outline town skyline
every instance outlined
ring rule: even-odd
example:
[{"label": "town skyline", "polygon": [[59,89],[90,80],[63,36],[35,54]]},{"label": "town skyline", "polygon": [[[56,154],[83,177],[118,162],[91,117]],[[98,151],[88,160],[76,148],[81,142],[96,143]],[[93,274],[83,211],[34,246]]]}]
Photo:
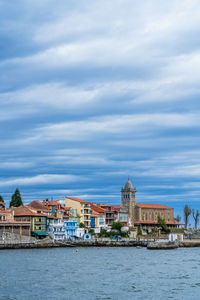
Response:
[{"label": "town skyline", "polygon": [[[109,199],[109,200],[105,199],[100,201],[93,199],[89,198],[89,199],[72,194],[73,195],[61,195],[61,196],[54,199],[53,197],[47,198],[39,198],[36,200],[33,195],[33,197],[29,200],[27,199],[23,200],[22,198],[22,204],[20,205],[29,205],[30,200],[31,201],[58,201],[63,202],[65,198],[70,197],[78,199],[82,198],[81,202],[82,201],[84,201],[90,203],[108,205],[119,205],[126,206],[127,208],[127,204],[125,205],[124,200],[126,203],[126,201],[123,195],[124,192],[127,188],[127,183],[131,189],[134,193],[134,197],[133,197],[138,204],[142,204],[143,206],[143,203],[137,201],[137,191],[135,186],[133,186],[132,182],[129,176],[128,175],[128,179],[124,185],[122,186],[120,196],[120,201],[117,201],[113,199]],[[6,206],[4,207],[8,206],[6,207],[16,206],[11,204],[12,202],[13,197],[16,193],[20,193],[21,194],[18,188],[16,188],[15,192],[11,195],[11,199],[6,201],[2,195],[0,195],[0,204],[2,200]],[[174,217],[184,221],[185,218],[185,214],[184,212],[185,206],[188,206],[188,204],[185,204],[184,207],[182,206],[179,211],[175,210],[175,212]],[[156,205],[160,205],[159,203],[155,201],[151,203],[144,201],[144,205],[148,204],[147,205],[151,204]],[[194,225],[194,221],[192,216],[192,221],[190,217],[190,220],[188,224],[189,226]],[[199,210],[195,207],[189,207],[189,209],[194,210],[194,212]],[[162,205],[166,206],[167,204],[162,202],[161,207]]]}]

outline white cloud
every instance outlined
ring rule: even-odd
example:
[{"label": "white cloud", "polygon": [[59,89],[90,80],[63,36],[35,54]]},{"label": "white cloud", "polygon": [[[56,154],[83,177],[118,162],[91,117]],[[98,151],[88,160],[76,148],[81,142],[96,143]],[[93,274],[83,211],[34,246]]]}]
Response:
[{"label": "white cloud", "polygon": [[34,165],[34,163],[32,162],[12,161],[1,161],[0,164],[0,169],[25,169],[32,168]]},{"label": "white cloud", "polygon": [[[1,179],[0,181],[0,185],[1,187],[10,186],[18,186],[16,185],[27,186],[37,185],[48,184],[61,184],[71,182],[73,182],[77,180],[82,180],[84,179],[80,176],[70,175],[50,174],[42,174],[38,175],[30,177],[23,177],[7,179]],[[83,178],[86,179],[86,177]]]},{"label": "white cloud", "polygon": [[77,140],[82,141],[93,137],[98,134],[98,135],[103,134],[106,136],[112,135],[127,134],[123,136],[128,138],[128,134],[134,134],[136,137],[142,133],[146,135],[150,135],[153,129],[161,130],[165,128],[190,128],[194,127],[199,126],[199,115],[194,113],[187,113],[183,114],[173,113],[172,114],[166,113],[161,114],[142,114],[122,115],[101,117],[93,118],[88,120],[73,122],[68,122],[49,125],[43,127],[37,128],[27,135],[31,136],[24,140],[27,142],[32,142],[48,140],[76,141]]}]

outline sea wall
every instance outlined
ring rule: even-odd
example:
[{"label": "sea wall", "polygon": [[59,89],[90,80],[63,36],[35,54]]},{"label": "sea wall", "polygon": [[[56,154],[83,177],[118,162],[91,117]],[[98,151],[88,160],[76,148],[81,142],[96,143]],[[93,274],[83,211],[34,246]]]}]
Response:
[{"label": "sea wall", "polygon": [[185,240],[179,243],[179,247],[200,247],[200,239],[198,240]]},{"label": "sea wall", "polygon": [[29,242],[9,243],[1,243],[0,241],[0,250],[7,249],[23,249],[44,248],[65,247],[135,247],[139,246],[142,247],[146,247],[148,242],[146,241],[129,240],[125,241],[102,240],[98,239],[100,240],[86,240],[88,241],[82,240],[70,242],[68,241],[65,242],[51,241],[43,241]]},{"label": "sea wall", "polygon": [[[92,240],[87,240],[69,241],[61,242],[49,240],[39,240],[27,242],[8,242],[6,243],[2,241],[0,241],[0,250],[9,249],[35,249],[44,248],[67,247],[147,247],[153,241],[151,240],[122,240],[118,241],[106,239],[96,239]],[[200,240],[184,240],[183,242],[179,242],[179,247],[200,247]],[[164,249],[169,247],[163,247],[167,241],[157,241],[158,245],[157,247],[154,247],[154,249]]]},{"label": "sea wall", "polygon": [[147,240],[131,240],[124,239],[119,241],[106,239],[95,239],[91,240],[79,240],[73,243],[76,246],[83,247],[87,246],[88,247],[107,247],[105,246],[112,247],[135,247],[139,246],[142,247],[146,247],[148,242]]}]

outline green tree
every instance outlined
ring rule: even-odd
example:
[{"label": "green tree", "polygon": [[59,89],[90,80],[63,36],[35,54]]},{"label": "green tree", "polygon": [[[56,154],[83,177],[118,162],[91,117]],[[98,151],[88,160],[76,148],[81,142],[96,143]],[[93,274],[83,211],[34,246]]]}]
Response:
[{"label": "green tree", "polygon": [[122,229],[123,225],[121,222],[113,222],[112,227],[113,230],[117,230],[117,231],[121,232],[121,227]]},{"label": "green tree", "polygon": [[99,236],[102,237],[108,237],[108,233],[106,229],[102,228],[100,230]]},{"label": "green tree", "polygon": [[0,194],[0,202],[3,202],[4,204],[4,200],[2,196]]},{"label": "green tree", "polygon": [[79,228],[85,228],[85,224],[81,222],[80,221]]},{"label": "green tree", "polygon": [[18,207],[23,205],[23,204],[21,196],[19,189],[18,190],[17,188],[12,196],[10,203],[10,207]]},{"label": "green tree", "polygon": [[158,226],[162,227],[161,228],[161,230],[167,233],[170,231],[166,224],[165,219],[160,217],[159,214],[157,218]]}]

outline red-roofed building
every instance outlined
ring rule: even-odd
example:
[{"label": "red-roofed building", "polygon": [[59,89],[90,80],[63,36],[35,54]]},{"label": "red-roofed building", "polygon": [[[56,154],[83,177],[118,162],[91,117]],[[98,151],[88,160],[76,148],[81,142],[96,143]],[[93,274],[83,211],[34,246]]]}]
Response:
[{"label": "red-roofed building", "polygon": [[18,234],[26,236],[30,236],[31,232],[31,222],[29,221],[23,220],[17,221],[19,220],[14,220],[14,216],[13,211],[12,209],[0,209],[0,233],[7,232]]},{"label": "red-roofed building", "polygon": [[31,222],[31,235],[38,237],[44,237],[48,235],[47,231],[47,217],[46,215],[42,213],[38,213],[37,210],[29,206],[20,206],[22,207],[13,208],[13,213],[15,222],[16,221],[24,221]]},{"label": "red-roofed building", "polygon": [[91,219],[91,228],[95,228],[95,232],[98,233],[99,233],[101,228],[105,228],[106,226],[106,217],[105,210],[98,205],[93,203],[91,203],[91,211],[92,213],[90,217]]},{"label": "red-roofed building", "polygon": [[46,206],[44,202],[35,200],[28,204],[29,208],[30,206],[30,210],[31,208],[35,210],[39,213],[44,213],[46,215],[50,215],[51,213],[51,208],[48,208],[48,206]]},{"label": "red-roofed building", "polygon": [[110,205],[100,204],[101,208],[104,209],[106,218],[106,223],[108,226],[112,226],[113,222],[119,222],[123,223],[124,226],[128,226],[128,210],[126,207],[119,205]]},{"label": "red-roofed building", "polygon": [[179,227],[180,225],[184,225],[184,224],[176,222],[175,218],[174,217],[174,211],[172,207],[169,207],[165,205],[159,204],[140,203],[136,203],[136,190],[133,186],[131,180],[130,182],[129,178],[125,185],[121,190],[121,195],[122,205],[126,207],[128,210],[129,218],[130,222],[132,225],[137,224],[147,227],[152,227],[157,225],[157,219],[159,215],[162,219],[165,219],[166,224],[170,227]]}]

